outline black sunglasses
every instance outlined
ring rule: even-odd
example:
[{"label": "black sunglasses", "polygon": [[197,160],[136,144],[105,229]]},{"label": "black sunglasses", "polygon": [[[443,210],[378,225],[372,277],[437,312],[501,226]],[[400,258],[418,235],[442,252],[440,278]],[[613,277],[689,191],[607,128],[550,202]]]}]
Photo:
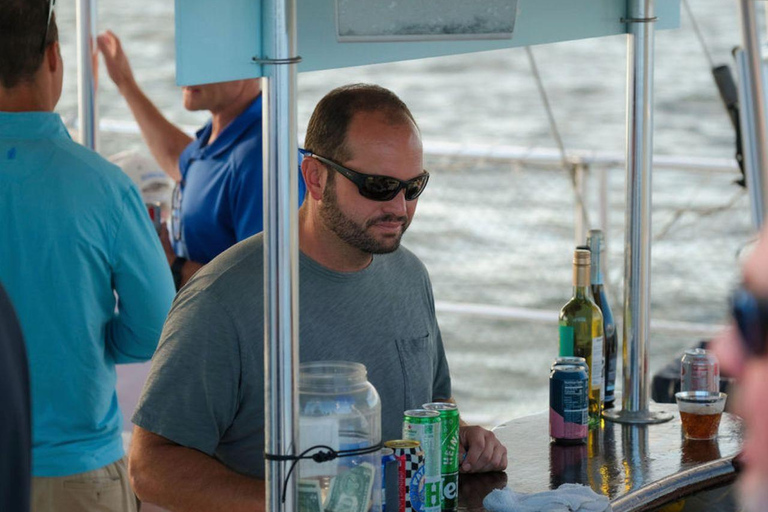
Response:
[{"label": "black sunglasses", "polygon": [[414,200],[423,192],[428,182],[429,174],[425,169],[421,175],[406,181],[389,176],[364,174],[345,167],[333,161],[304,149],[298,149],[303,155],[314,158],[338,172],[355,184],[358,188],[359,193],[364,197],[376,201],[389,201],[396,197],[401,189],[405,190],[405,199],[409,201]]},{"label": "black sunglasses", "polygon": [[731,298],[731,308],[733,317],[737,326],[742,344],[749,356],[761,356],[768,352],[768,298],[757,297],[751,292],[742,286],[735,291]]},{"label": "black sunglasses", "polygon": [[46,24],[40,52],[44,53],[47,45],[46,44],[47,38],[49,33],[53,10],[55,5],[56,0],[48,0],[48,9],[47,20]]}]

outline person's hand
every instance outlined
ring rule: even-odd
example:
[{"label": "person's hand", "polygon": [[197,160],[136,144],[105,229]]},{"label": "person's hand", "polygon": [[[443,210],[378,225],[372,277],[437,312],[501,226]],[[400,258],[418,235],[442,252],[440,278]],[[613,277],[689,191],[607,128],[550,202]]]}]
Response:
[{"label": "person's hand", "polygon": [[163,222],[158,233],[159,238],[165,254],[169,264],[169,266],[172,264],[176,257],[172,247],[166,223]]},{"label": "person's hand", "polygon": [[464,473],[474,473],[494,471],[503,471],[507,466],[507,451],[492,432],[480,426],[461,426],[459,436],[459,453],[460,471]]},{"label": "person's hand", "polygon": [[119,38],[112,31],[108,31],[99,35],[97,39],[99,49],[104,59],[105,64],[109,76],[122,94],[126,88],[135,84],[135,80],[133,74],[129,61],[122,48]]}]

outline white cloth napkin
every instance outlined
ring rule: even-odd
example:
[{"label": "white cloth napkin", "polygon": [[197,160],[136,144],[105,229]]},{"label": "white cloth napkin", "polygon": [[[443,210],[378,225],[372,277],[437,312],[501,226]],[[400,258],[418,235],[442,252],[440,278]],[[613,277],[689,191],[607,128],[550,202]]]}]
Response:
[{"label": "white cloth napkin", "polygon": [[500,490],[494,490],[484,498],[483,505],[488,512],[611,512],[612,509],[608,498],[594,492],[590,487],[576,484],[563,484],[558,489],[534,494],[517,493],[508,487]]}]

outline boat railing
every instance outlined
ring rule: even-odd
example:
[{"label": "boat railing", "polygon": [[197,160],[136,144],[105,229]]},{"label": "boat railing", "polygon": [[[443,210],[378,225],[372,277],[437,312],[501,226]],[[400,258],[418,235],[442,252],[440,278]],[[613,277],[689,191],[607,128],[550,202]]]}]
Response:
[{"label": "boat railing", "polygon": [[[570,149],[564,156],[555,148],[443,142],[437,141],[425,141],[424,150],[427,157],[456,159],[495,160],[505,163],[524,166],[533,166],[561,170],[565,167],[572,172],[575,186],[581,189],[577,193],[580,200],[576,201],[574,239],[581,244],[590,228],[585,221],[587,217],[584,213],[592,207],[588,200],[590,195],[585,193],[590,179],[597,179],[599,185],[595,197],[599,214],[596,227],[603,229],[608,237],[608,210],[609,206],[607,181],[608,173],[624,170],[626,157],[623,152]],[[443,301],[436,301],[436,310],[442,314],[455,314],[548,324],[557,322],[558,311],[531,308],[484,304]],[[672,170],[707,173],[732,174],[736,179],[740,172],[735,159],[673,155],[658,155],[654,157],[654,171]],[[681,333],[704,337],[710,337],[724,327],[717,324],[662,320],[651,320],[651,326],[653,330]],[[136,122],[104,118],[100,122],[100,131],[106,134],[119,135],[140,135]],[[196,126],[182,126],[183,130],[193,136]],[[298,138],[303,141],[303,133]]]}]

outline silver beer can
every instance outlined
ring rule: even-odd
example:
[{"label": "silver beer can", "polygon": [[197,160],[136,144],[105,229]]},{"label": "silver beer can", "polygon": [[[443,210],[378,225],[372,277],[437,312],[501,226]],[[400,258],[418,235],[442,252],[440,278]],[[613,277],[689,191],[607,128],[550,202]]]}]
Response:
[{"label": "silver beer can", "polygon": [[718,360],[711,352],[700,348],[686,350],[681,362],[681,391],[702,391],[719,392],[720,388],[720,373]]}]

